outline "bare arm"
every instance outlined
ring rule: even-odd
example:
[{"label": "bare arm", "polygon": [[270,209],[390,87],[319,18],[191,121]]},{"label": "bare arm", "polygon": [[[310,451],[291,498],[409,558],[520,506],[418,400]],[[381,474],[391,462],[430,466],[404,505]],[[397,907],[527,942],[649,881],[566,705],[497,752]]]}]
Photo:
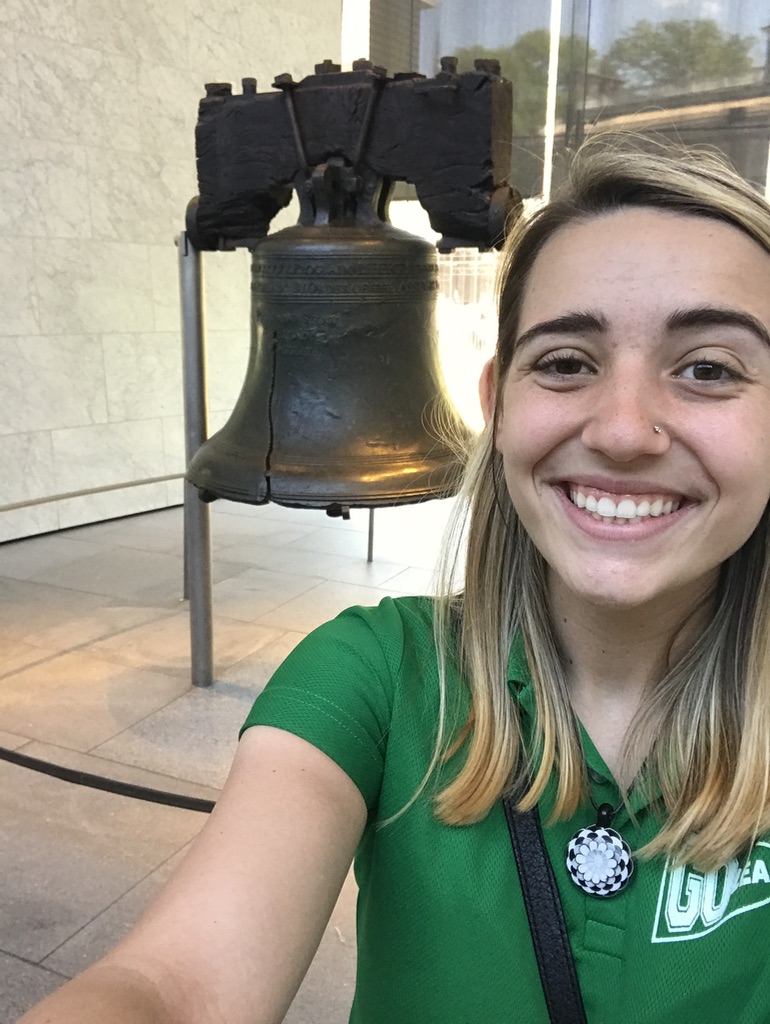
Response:
[{"label": "bare arm", "polygon": [[312,959],[342,885],[367,818],[362,796],[348,776],[327,756],[303,740],[281,730],[259,726],[247,731],[240,743],[229,778],[219,802],[185,860],[134,930],[112,953],[25,1015],[18,1024],[177,1024],[277,1024],[281,1021]]}]

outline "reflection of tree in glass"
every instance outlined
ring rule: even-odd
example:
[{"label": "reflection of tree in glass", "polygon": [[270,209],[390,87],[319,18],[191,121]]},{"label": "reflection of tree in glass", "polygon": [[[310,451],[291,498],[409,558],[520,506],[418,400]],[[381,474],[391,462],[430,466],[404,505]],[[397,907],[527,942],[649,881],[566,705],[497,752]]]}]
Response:
[{"label": "reflection of tree in glass", "polygon": [[[456,51],[460,71],[471,69],[475,58],[497,58],[501,65],[501,74],[513,83],[513,118],[515,135],[525,135],[537,133],[545,124],[550,38],[548,29],[535,29],[522,35],[510,46],[491,49],[471,47]],[[561,86],[562,70],[576,65],[585,71],[586,53],[586,38],[581,36],[563,37],[560,41],[559,64]],[[557,92],[557,118],[564,118],[567,101],[567,88],[565,83]],[[596,70],[597,52],[588,48],[588,71]]]},{"label": "reflection of tree in glass", "polygon": [[733,78],[751,71],[753,65],[749,52],[756,41],[754,37],[723,32],[715,21],[710,19],[669,20],[656,24],[643,19],[616,39],[601,62],[601,74],[618,77],[627,88],[637,90],[686,88],[701,81]]}]

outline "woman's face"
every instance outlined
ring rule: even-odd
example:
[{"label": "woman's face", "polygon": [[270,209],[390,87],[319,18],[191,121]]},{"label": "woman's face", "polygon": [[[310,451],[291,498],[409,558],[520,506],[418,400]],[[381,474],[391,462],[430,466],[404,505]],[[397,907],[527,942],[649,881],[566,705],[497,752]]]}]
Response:
[{"label": "woman's face", "polygon": [[[719,221],[643,209],[629,209],[567,226],[554,235],[536,258],[524,294],[514,356],[503,387],[496,438],[513,504],[552,572],[552,583],[582,601],[618,608],[695,601],[713,582],[718,566],[744,543],[755,527],[770,497],[770,256],[740,231]],[[490,370],[481,383],[487,414],[491,417],[495,399]]]}]

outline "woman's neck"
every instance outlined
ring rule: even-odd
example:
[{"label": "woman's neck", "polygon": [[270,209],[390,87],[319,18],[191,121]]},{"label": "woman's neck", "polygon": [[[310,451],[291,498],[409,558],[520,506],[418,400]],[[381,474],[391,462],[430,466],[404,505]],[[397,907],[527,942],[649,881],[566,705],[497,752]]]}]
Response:
[{"label": "woman's neck", "polygon": [[568,685],[574,710],[610,769],[622,785],[627,785],[641,765],[623,765],[623,750],[628,729],[647,691],[664,676],[672,658],[689,645],[702,628],[707,611],[707,602],[691,594],[655,603],[654,607],[627,609],[610,608],[578,600],[556,582],[550,589],[553,622],[566,665]]}]

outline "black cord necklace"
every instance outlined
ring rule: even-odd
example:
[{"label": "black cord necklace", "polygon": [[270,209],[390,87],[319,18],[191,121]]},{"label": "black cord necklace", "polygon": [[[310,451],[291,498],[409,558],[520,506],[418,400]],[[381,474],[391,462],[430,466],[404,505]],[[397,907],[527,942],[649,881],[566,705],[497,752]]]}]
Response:
[{"label": "black cord necklace", "polygon": [[591,802],[597,813],[596,823],[592,826],[578,830],[571,838],[567,847],[566,866],[572,881],[585,893],[602,898],[611,897],[626,889],[634,870],[634,864],[629,845],[617,831],[610,827],[615,816],[623,805],[622,800],[616,809],[606,802],[598,806],[591,795]]}]

